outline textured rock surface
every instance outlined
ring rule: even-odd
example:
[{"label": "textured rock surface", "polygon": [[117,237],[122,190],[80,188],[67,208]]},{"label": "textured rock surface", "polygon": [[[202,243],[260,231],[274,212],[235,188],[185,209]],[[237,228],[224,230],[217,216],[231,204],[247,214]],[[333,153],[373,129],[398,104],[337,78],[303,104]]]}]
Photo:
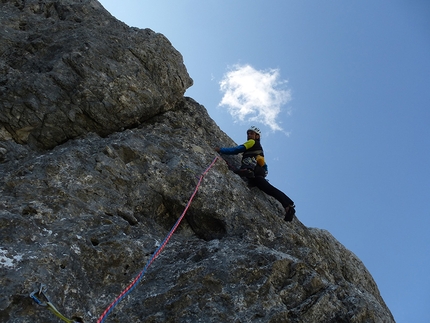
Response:
[{"label": "textured rock surface", "polygon": [[[183,211],[202,173],[216,156],[212,146],[234,144],[209,117],[204,107],[191,99],[183,97],[183,92],[191,83],[180,56],[163,36],[147,30],[130,29],[114,19],[95,1],[2,1],[1,5],[2,33],[0,64],[5,73],[1,73],[0,190],[0,285],[0,322],[60,322],[53,314],[30,299],[29,294],[41,282],[45,283],[52,301],[63,314],[78,321],[95,322],[105,309],[142,269]],[[108,317],[108,322],[395,322],[370,274],[360,260],[325,231],[306,227],[297,219],[290,223],[283,222],[281,205],[255,188],[248,188],[245,182],[229,171],[224,161],[219,160],[203,179],[202,184],[183,221],[165,249],[148,270],[138,287],[116,307]],[[80,49],[79,68],[73,69],[66,58],[74,56],[71,35],[85,35],[86,40],[74,44],[92,43],[87,52]],[[55,42],[52,52],[44,45],[26,54],[31,45],[31,35],[39,33],[41,38],[52,39],[58,35],[67,38],[62,42]],[[108,51],[114,34],[118,41],[117,56]],[[112,74],[112,88],[106,89],[108,71],[98,70],[103,66]],[[50,62],[56,62],[50,72],[43,69]],[[66,117],[66,111],[75,111],[75,118]],[[56,76],[61,82],[48,85]],[[20,49],[25,56],[12,55]],[[71,30],[69,35],[63,29],[63,24]],[[141,52],[139,60],[131,51]],[[100,93],[100,98],[92,100],[94,93]],[[48,23],[53,26],[49,29],[40,27]]]},{"label": "textured rock surface", "polygon": [[17,142],[34,144],[46,148],[51,148],[67,140],[92,131],[103,136],[137,124],[173,107],[176,101],[192,83],[183,63],[182,56],[173,48],[165,37],[148,29],[142,30],[130,28],[113,17],[96,1],[89,0],[47,1],[17,1],[1,1],[0,56],[0,94],[3,106],[0,120]]}]

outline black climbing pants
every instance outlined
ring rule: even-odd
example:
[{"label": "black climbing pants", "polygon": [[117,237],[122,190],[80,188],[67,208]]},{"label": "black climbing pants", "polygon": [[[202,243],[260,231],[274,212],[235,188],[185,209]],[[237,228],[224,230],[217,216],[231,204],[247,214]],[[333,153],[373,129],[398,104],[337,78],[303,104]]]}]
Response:
[{"label": "black climbing pants", "polygon": [[294,203],[287,195],[269,183],[265,178],[260,176],[256,176],[256,177],[248,179],[250,185],[258,187],[259,189],[268,195],[272,196],[280,202],[284,208],[288,206],[293,205]]}]

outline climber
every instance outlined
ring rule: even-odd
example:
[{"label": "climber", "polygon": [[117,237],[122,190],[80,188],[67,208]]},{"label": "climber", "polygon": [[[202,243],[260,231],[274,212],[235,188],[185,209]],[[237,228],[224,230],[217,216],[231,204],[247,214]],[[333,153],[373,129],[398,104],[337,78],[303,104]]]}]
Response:
[{"label": "climber", "polygon": [[285,210],[285,215],[284,220],[289,222],[292,221],[295,211],[295,206],[293,201],[288,196],[268,182],[265,178],[268,173],[268,168],[265,162],[263,149],[260,143],[261,130],[254,126],[251,126],[247,131],[247,141],[243,144],[235,147],[225,148],[216,147],[214,150],[221,154],[232,155],[236,155],[242,153],[242,158],[241,167],[238,169],[233,169],[234,172],[242,177],[246,177],[251,187],[255,186],[267,194],[275,198],[281,203]]}]

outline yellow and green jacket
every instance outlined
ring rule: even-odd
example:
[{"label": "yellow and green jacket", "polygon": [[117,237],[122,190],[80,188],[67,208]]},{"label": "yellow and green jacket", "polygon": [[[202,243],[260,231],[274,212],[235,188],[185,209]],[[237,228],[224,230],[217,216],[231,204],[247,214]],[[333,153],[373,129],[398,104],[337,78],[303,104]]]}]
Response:
[{"label": "yellow and green jacket", "polygon": [[250,139],[243,144],[235,147],[225,148],[220,148],[219,153],[229,155],[234,155],[242,153],[242,166],[249,165],[249,159],[255,159],[256,164],[263,168],[267,175],[268,167],[265,161],[263,149],[261,145],[259,140]]}]

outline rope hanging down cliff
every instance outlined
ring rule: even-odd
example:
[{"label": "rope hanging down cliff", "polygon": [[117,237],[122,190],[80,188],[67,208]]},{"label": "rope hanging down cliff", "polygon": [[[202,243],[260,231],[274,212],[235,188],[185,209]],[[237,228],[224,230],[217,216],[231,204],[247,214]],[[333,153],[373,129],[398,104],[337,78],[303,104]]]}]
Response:
[{"label": "rope hanging down cliff", "polygon": [[[97,323],[102,323],[112,311],[118,303],[134,289],[141,280],[149,267],[160,254],[180,224],[189,208],[199,188],[204,177],[213,166],[219,157],[215,157],[211,163],[201,175],[196,187],[187,204],[183,212],[162,243],[154,253],[140,273],[136,277],[121,293],[106,309],[100,317],[98,318]],[[42,284],[39,291],[38,289],[29,295],[38,305],[45,307],[62,320],[67,323],[79,323],[69,319],[60,313],[49,300],[45,293],[46,289],[46,285]],[[46,300],[46,302],[41,301],[36,295],[42,295]]]},{"label": "rope hanging down cliff", "polygon": [[218,159],[220,157],[215,157],[211,164],[208,167],[202,174],[197,184],[195,189],[188,202],[183,212],[162,243],[149,260],[143,269],[136,277],[121,293],[106,309],[96,322],[98,323],[102,323],[118,303],[134,289],[143,277],[146,271],[149,267],[159,255],[162,251],[181,222],[185,215],[202,182],[203,178],[212,167]]}]

